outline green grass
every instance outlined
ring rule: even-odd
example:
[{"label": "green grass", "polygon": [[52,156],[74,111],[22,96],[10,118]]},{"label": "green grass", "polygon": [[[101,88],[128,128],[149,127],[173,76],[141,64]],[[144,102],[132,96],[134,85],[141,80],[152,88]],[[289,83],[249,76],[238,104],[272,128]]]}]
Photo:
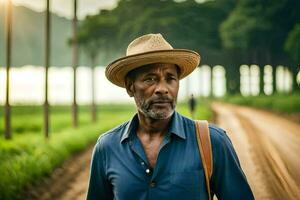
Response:
[{"label": "green grass", "polygon": [[271,96],[261,95],[257,96],[245,97],[239,95],[235,96],[228,96],[221,99],[223,101],[230,103],[248,106],[265,109],[278,112],[290,114],[300,114],[300,93],[295,93],[291,94],[276,94]]},{"label": "green grass", "polygon": [[[51,129],[57,131],[51,132],[50,139],[46,140],[42,135],[41,131],[42,123],[41,119],[42,115],[41,109],[34,107],[15,107],[12,117],[15,126],[23,129],[17,129],[13,126],[13,130],[18,130],[19,132],[13,135],[13,139],[8,141],[3,139],[3,135],[0,139],[0,199],[21,199],[20,193],[25,186],[39,180],[43,177],[49,175],[52,171],[73,154],[86,148],[89,144],[94,143],[99,135],[116,125],[128,120],[134,112],[134,107],[130,105],[117,105],[113,106],[107,105],[101,107],[98,114],[99,118],[98,122],[94,124],[90,123],[90,115],[87,107],[82,107],[79,118],[80,124],[78,129],[71,128],[71,115],[66,107],[54,107],[52,115],[52,124]],[[3,121],[3,114],[0,119]]]},{"label": "green grass", "polygon": [[[197,100],[197,104],[195,114],[195,119],[203,119],[212,120],[213,116],[213,113],[210,107],[210,100],[206,98],[198,98]],[[188,107],[188,105],[187,101],[182,102],[178,103],[177,110],[180,113],[188,117],[191,117]]]},{"label": "green grass", "polygon": [[[20,194],[27,185],[32,184],[51,174],[55,168],[59,166],[74,153],[81,151],[91,144],[95,143],[100,134],[121,123],[130,119],[135,112],[134,105],[103,105],[98,107],[98,119],[97,123],[92,124],[88,106],[80,107],[79,112],[79,128],[75,129],[71,128],[71,119],[70,108],[65,106],[57,106],[51,108],[51,130],[50,137],[47,141],[42,134],[42,108],[37,106],[17,106],[12,108],[12,120],[13,140],[3,140],[3,106],[0,110],[1,129],[0,142],[0,199],[4,199],[8,200],[15,199],[21,199]],[[208,102],[202,101],[197,110],[196,118],[207,119],[212,118],[212,114],[208,106]],[[186,104],[181,102],[176,109],[181,113],[189,116]]]},{"label": "green grass", "polygon": [[[43,114],[43,110],[42,106],[13,106],[11,109],[11,114],[12,132],[15,134],[20,134],[26,132],[34,132],[38,134],[42,134]],[[71,126],[72,122],[71,113],[71,106],[55,106],[50,108],[50,132],[57,132],[67,127]],[[90,112],[90,107],[86,106],[80,106],[78,111],[79,113],[79,125],[85,125],[91,122],[91,118]],[[116,105],[112,106],[106,105],[98,107],[98,112],[101,116],[102,111],[104,114],[109,111],[116,110],[120,111],[129,109],[133,110],[133,105]],[[0,125],[0,133],[4,133],[4,123],[2,119]],[[0,107],[0,119],[4,118],[3,117],[3,107]]]}]

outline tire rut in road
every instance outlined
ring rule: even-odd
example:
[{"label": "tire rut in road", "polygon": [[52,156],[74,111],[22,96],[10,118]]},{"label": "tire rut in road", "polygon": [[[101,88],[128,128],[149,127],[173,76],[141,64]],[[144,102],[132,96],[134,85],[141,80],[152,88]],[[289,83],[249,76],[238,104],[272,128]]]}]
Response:
[{"label": "tire rut in road", "polygon": [[257,163],[255,159],[255,153],[253,145],[249,142],[249,138],[244,127],[241,124],[240,120],[236,114],[231,107],[221,104],[217,103],[213,103],[212,106],[213,110],[217,113],[217,119],[216,121],[219,126],[225,130],[227,134],[230,138],[238,156],[241,166],[254,193],[255,199],[260,200],[273,200],[275,195],[269,187],[269,185],[265,179],[265,174]]},{"label": "tire rut in road", "polygon": [[244,116],[237,112],[235,112],[239,119],[242,125],[245,129],[251,143],[254,147],[255,154],[254,158],[256,162],[264,172],[268,181],[270,187],[275,195],[273,197],[279,200],[283,199],[290,200],[296,200],[300,198],[299,194],[299,190],[296,183],[290,175],[290,174],[279,154],[271,143],[266,136],[262,133],[260,131],[251,121]]}]

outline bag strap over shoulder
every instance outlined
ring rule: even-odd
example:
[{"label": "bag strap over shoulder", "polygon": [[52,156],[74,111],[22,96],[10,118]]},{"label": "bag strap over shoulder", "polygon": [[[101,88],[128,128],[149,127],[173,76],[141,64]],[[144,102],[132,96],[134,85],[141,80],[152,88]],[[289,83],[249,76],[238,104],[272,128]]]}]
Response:
[{"label": "bag strap over shoulder", "polygon": [[210,180],[212,175],[213,169],[212,149],[211,144],[208,122],[205,120],[196,120],[195,122],[196,130],[197,142],[203,165],[204,172],[205,176],[206,186],[208,194],[210,200],[212,199],[210,185]]}]

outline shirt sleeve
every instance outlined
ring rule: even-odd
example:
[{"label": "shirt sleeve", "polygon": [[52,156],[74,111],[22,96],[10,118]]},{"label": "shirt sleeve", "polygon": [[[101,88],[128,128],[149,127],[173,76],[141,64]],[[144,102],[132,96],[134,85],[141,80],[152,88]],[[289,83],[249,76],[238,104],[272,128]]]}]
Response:
[{"label": "shirt sleeve", "polygon": [[211,180],[211,188],[213,193],[217,196],[219,200],[232,200],[237,199],[250,200],[254,199],[251,189],[248,183],[245,175],[241,167],[237,156],[233,146],[230,140],[225,131],[221,130],[214,130],[215,134],[211,134],[213,155],[213,172]]},{"label": "shirt sleeve", "polygon": [[105,171],[105,159],[103,155],[104,153],[101,147],[100,141],[99,140],[93,151],[92,159],[91,160],[90,175],[88,189],[86,200],[112,200],[113,198],[113,194],[111,185],[107,179]]}]

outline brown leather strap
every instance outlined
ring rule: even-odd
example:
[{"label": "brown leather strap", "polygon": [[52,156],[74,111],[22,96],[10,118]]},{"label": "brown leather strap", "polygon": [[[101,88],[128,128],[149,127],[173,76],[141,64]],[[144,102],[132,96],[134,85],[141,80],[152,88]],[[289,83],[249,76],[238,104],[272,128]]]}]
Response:
[{"label": "brown leather strap", "polygon": [[212,151],[208,123],[206,120],[197,120],[195,121],[196,129],[196,133],[198,146],[202,161],[205,176],[207,192],[208,192],[209,199],[212,199],[210,187],[210,180],[212,175],[213,169]]}]

